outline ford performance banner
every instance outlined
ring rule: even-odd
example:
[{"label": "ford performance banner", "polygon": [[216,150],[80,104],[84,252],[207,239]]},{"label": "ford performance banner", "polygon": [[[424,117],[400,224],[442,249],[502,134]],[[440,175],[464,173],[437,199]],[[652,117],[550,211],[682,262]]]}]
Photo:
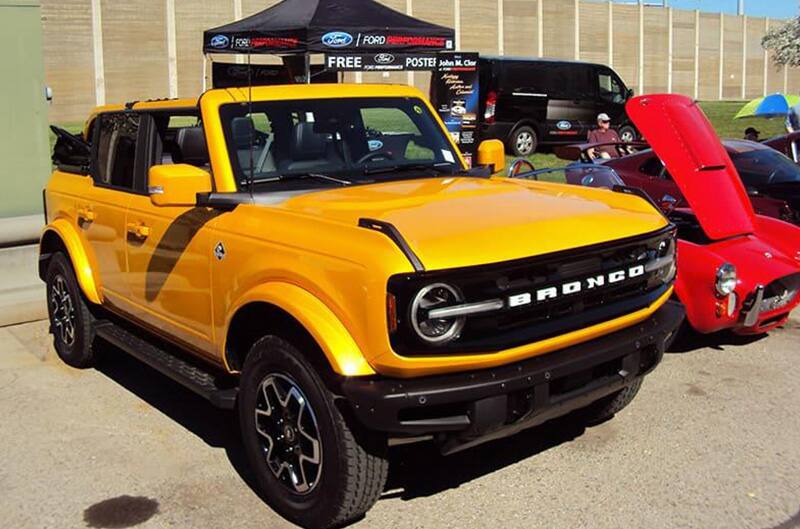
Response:
[{"label": "ford performance banner", "polygon": [[204,32],[203,44],[205,53],[257,53],[294,54],[343,52],[348,53],[418,53],[455,50],[453,29],[430,23],[401,13],[373,0],[283,0],[275,5],[251,16]]},{"label": "ford performance banner", "polygon": [[439,53],[436,57],[436,66],[431,81],[431,101],[454,141],[459,147],[467,162],[471,167],[477,148],[477,132],[479,104],[479,90],[478,53]]}]

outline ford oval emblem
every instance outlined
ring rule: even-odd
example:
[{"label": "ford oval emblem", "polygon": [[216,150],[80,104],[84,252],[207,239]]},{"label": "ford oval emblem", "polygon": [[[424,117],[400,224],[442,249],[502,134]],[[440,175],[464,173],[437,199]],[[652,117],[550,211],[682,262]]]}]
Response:
[{"label": "ford oval emblem", "polygon": [[565,131],[566,130],[570,130],[572,127],[571,121],[563,120],[557,123],[556,126],[559,130]]},{"label": "ford oval emblem", "polygon": [[337,31],[324,34],[321,40],[325,46],[333,48],[341,48],[349,46],[353,41],[353,37],[349,33]]},{"label": "ford oval emblem", "polygon": [[216,49],[223,49],[228,47],[230,43],[229,37],[222,35],[216,35],[210,39],[210,46]]},{"label": "ford oval emblem", "polygon": [[382,53],[375,55],[374,59],[376,63],[381,64],[389,64],[393,63],[395,59],[394,55],[387,53]]}]

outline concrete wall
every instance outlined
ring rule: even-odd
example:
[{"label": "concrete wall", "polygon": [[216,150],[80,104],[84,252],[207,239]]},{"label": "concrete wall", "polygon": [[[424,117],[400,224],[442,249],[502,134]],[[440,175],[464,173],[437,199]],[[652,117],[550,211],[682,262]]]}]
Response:
[{"label": "concrete wall", "polygon": [[[582,0],[382,0],[391,7],[437,23],[456,28],[459,49],[487,54],[542,56],[610,63],[637,93],[674,91],[703,99],[744,99],[775,91],[800,92],[800,74],[776,68],[759,44],[766,29],[784,21]],[[273,5],[277,0],[95,0],[42,0],[46,78],[55,91],[55,100],[49,109],[51,122],[80,122],[93,104],[145,98],[197,95],[202,87],[201,31]],[[348,80],[412,83],[427,89],[428,74],[348,75]]]}]

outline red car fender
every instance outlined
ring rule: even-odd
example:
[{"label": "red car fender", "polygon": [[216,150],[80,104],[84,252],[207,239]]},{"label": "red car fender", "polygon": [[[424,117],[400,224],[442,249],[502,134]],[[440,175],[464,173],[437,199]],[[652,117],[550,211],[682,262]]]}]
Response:
[{"label": "red car fender", "polygon": [[795,259],[800,267],[800,228],[794,225],[775,218],[758,215],[756,217],[756,228],[759,238],[780,250],[785,254]]},{"label": "red car fender", "polygon": [[715,288],[717,268],[724,263],[723,259],[712,252],[706,247],[683,240],[678,240],[678,270],[675,286],[675,294],[685,307],[688,321],[694,329],[701,333],[711,333],[730,327],[734,324],[739,313],[738,308],[730,318],[725,312],[718,318],[717,313],[717,303],[723,301],[717,296]]}]

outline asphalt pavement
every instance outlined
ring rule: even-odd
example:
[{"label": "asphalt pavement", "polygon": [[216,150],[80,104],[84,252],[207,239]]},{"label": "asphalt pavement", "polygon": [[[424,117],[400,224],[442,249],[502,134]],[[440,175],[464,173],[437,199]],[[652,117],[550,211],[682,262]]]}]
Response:
[{"label": "asphalt pavement", "polygon": [[[726,335],[694,338],[692,351],[669,354],[645,383],[635,402],[609,422],[586,430],[569,417],[450,457],[442,457],[428,444],[392,447],[389,482],[381,500],[355,528],[632,528],[800,529],[800,318],[763,339],[744,339]],[[222,412],[119,351],[110,349],[98,369],[79,371],[61,364],[51,349],[44,322],[0,328],[0,525],[9,529],[122,528],[291,528],[253,492],[233,413]]]}]

